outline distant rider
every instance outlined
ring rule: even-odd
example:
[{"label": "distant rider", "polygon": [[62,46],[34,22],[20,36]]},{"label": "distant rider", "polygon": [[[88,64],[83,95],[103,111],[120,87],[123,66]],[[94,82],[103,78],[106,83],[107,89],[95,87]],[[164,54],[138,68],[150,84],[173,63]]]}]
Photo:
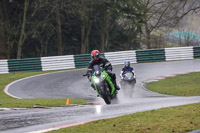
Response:
[{"label": "distant rider", "polygon": [[[116,89],[116,90],[120,90],[120,89],[116,82],[116,77],[115,73],[112,73],[112,66],[110,62],[105,58],[100,57],[100,53],[99,50],[93,50],[91,53],[91,59],[93,59],[89,62],[88,67],[87,74],[88,72],[88,78],[91,82],[92,73],[93,73],[92,69],[93,71],[93,66],[96,65],[102,66],[104,68],[111,78],[112,81]],[[93,85],[94,84],[90,85],[95,89]]]},{"label": "distant rider", "polygon": [[124,68],[123,66],[122,70],[120,74],[120,78],[123,79],[123,75],[128,72],[133,72],[134,74],[134,71],[133,67],[130,66],[130,61],[125,61],[124,64]]}]

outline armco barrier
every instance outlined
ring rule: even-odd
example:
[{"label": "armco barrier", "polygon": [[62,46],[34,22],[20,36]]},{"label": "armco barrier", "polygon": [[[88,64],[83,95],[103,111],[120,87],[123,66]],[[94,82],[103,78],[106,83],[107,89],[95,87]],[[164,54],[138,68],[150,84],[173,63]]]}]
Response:
[{"label": "armco barrier", "polygon": [[108,59],[111,63],[113,65],[123,64],[124,62],[124,61],[128,60],[132,63],[136,63],[136,54],[135,50],[129,50],[131,51],[126,51],[112,52],[108,52],[104,54],[106,59]]},{"label": "armco barrier", "polygon": [[7,60],[0,60],[0,74],[9,73],[8,68],[8,64]]},{"label": "armco barrier", "polygon": [[200,46],[196,47],[198,46],[194,47],[193,46],[194,55],[194,59],[200,58]]},{"label": "armco barrier", "polygon": [[43,71],[52,70],[68,69],[75,68],[74,59],[73,55],[68,55],[64,56],[57,56],[45,57],[41,57],[41,61],[42,69]]},{"label": "armco barrier", "polygon": [[[91,54],[82,54],[78,55],[74,55],[74,60],[76,69],[77,68],[84,68],[88,66],[88,64],[91,60]],[[101,56],[104,57],[104,53],[101,53]]]},{"label": "armco barrier", "polygon": [[8,60],[8,64],[9,72],[20,72],[35,71],[42,71],[41,61],[40,58],[28,58],[24,59],[10,59]]},{"label": "armco barrier", "polygon": [[166,61],[175,60],[180,60],[189,59],[193,59],[193,47],[179,47],[177,48],[165,48],[165,51]]},{"label": "armco barrier", "polygon": [[165,61],[165,50],[163,49],[152,49],[148,50],[136,50],[136,53],[137,63],[154,62]]}]

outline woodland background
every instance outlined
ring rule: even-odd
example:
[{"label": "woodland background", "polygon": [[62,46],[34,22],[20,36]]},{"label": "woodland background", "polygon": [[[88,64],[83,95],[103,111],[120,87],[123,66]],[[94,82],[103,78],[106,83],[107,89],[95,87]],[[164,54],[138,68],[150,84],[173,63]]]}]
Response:
[{"label": "woodland background", "polygon": [[168,35],[174,31],[182,31],[190,33],[200,34],[200,0],[0,0],[0,59],[7,59],[26,58],[50,56],[82,54],[90,53],[91,50],[98,49],[103,52],[144,49],[159,48],[181,46],[199,45],[200,38],[191,39],[189,36],[182,38],[177,38]]}]

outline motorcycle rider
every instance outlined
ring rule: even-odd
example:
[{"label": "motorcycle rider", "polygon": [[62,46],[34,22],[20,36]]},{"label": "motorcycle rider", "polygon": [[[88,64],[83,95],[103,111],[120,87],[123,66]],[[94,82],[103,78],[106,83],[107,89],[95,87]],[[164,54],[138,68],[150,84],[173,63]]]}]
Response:
[{"label": "motorcycle rider", "polygon": [[[105,58],[100,57],[100,53],[99,50],[93,50],[91,53],[91,59],[93,59],[89,62],[88,67],[88,68],[87,72],[89,81],[91,81],[92,73],[93,73],[92,70],[94,65],[99,65],[103,67],[111,78],[112,81],[116,89],[116,90],[120,90],[120,89],[116,82],[116,77],[115,73],[112,73],[112,66],[110,62]],[[94,85],[92,83],[91,86],[95,89]]]},{"label": "motorcycle rider", "polygon": [[123,66],[122,70],[120,74],[120,78],[123,79],[123,75],[127,72],[133,72],[134,74],[134,70],[133,67],[130,66],[130,61],[125,61],[124,64],[124,68]]}]

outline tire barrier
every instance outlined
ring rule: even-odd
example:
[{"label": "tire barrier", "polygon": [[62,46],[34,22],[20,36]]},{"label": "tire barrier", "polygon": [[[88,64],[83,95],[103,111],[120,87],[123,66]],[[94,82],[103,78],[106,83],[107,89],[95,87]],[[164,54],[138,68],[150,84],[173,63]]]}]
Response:
[{"label": "tire barrier", "polygon": [[[55,56],[35,58],[15,59],[1,60],[0,61],[0,74],[2,74],[14,72],[21,72],[38,71],[57,70],[64,69],[81,68],[85,68],[89,65],[88,64],[91,59],[90,54],[82,54],[78,55]],[[125,60],[129,60],[132,63],[140,63],[157,62],[164,61],[181,60],[192,59],[196,59],[200,58],[200,46],[192,46],[188,47],[180,47],[168,48],[158,49],[136,50],[122,51],[101,53],[101,57],[102,56],[106,58],[114,65],[118,65],[123,64]]]},{"label": "tire barrier", "polygon": [[123,64],[125,62],[123,61],[129,60],[131,64],[132,63],[137,63],[136,58],[136,54],[135,50],[131,50],[129,51],[125,51],[113,52],[109,52],[105,53],[105,56],[111,63],[113,65]]},{"label": "tire barrier", "polygon": [[9,73],[14,72],[23,72],[38,71],[42,71],[41,60],[41,58],[27,58],[23,59],[10,59],[6,62],[8,62],[8,67]]},{"label": "tire barrier", "polygon": [[45,57],[41,57],[41,61],[42,71],[54,70],[69,69],[75,68],[74,60],[74,56],[72,55],[68,55],[64,56],[57,56]]},{"label": "tire barrier", "polygon": [[137,63],[153,62],[156,62],[165,61],[165,50],[163,49],[151,49],[149,50],[137,50],[136,53]]},{"label": "tire barrier", "polygon": [[200,58],[200,47],[193,47],[194,59]]}]

